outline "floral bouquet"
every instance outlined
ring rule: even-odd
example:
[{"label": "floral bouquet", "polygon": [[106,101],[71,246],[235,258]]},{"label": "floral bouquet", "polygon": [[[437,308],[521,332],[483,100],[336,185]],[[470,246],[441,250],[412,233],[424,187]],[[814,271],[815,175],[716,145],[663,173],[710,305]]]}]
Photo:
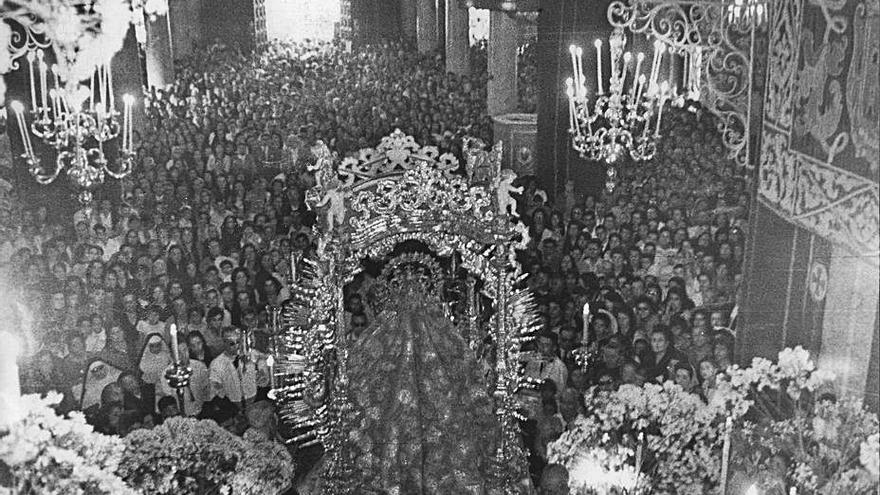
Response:
[{"label": "floral bouquet", "polygon": [[125,437],[126,448],[118,472],[132,485],[152,494],[205,493],[266,494],[278,493],[289,486],[293,479],[292,459],[285,449],[270,442],[254,442],[237,437],[210,420],[201,421],[189,418],[171,418],[152,430],[136,430]]},{"label": "floral bouquet", "polygon": [[[877,415],[866,411],[860,400],[817,400],[811,407],[785,420],[746,424],[742,432],[745,450],[752,453],[744,458],[741,468],[767,491],[771,483],[784,484],[794,487],[802,494],[841,495],[874,494],[880,487],[880,435]],[[773,466],[773,458],[783,459],[781,479],[767,479],[767,466]]]},{"label": "floral bouquet", "polygon": [[81,413],[71,413],[68,419],[57,415],[51,407],[60,403],[62,395],[52,391],[44,399],[37,395],[26,395],[20,398],[24,417],[9,427],[8,431],[0,433],[0,493],[49,495],[83,493],[93,494],[124,495],[136,493],[115,473],[123,453],[124,445],[121,439],[97,433],[86,422]]},{"label": "floral bouquet", "polygon": [[705,405],[697,395],[686,392],[672,381],[661,385],[647,384],[643,387],[624,385],[614,392],[593,392],[587,399],[587,415],[548,447],[549,461],[566,465],[570,473],[570,488],[577,494],[606,493],[659,493],[704,494],[709,486],[718,485],[720,469],[720,451],[728,408],[723,406],[734,403],[736,409],[743,410],[741,397],[732,396]]}]

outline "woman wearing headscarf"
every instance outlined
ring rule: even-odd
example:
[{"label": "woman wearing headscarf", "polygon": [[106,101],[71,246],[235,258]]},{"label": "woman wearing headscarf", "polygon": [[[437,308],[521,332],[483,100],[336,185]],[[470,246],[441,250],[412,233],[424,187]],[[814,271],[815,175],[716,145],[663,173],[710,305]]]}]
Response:
[{"label": "woman wearing headscarf", "polygon": [[154,333],[147,336],[145,344],[140,354],[139,367],[142,373],[142,381],[147,384],[151,385],[155,388],[159,381],[164,379],[163,373],[167,366],[172,363],[171,355],[168,346],[161,334]]},{"label": "woman wearing headscarf", "polygon": [[80,398],[80,409],[84,411],[100,407],[103,391],[106,386],[117,381],[118,377],[122,374],[122,370],[99,358],[91,361],[87,367],[82,383],[73,387],[74,394]]}]

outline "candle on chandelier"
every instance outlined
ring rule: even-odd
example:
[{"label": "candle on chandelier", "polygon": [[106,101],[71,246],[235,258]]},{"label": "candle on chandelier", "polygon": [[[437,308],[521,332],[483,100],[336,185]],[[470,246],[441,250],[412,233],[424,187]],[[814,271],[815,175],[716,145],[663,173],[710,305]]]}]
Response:
[{"label": "candle on chandelier", "polygon": [[577,47],[573,44],[569,46],[569,51],[571,59],[573,74],[573,79],[575,86],[578,82],[578,65],[576,57]]},{"label": "candle on chandelier", "polygon": [[645,58],[644,53],[640,52],[637,54],[636,61],[637,59],[634,75],[634,79],[633,84],[631,88],[631,95],[635,95],[639,92],[637,87],[639,82],[642,77],[640,73],[642,64]]},{"label": "candle on chandelier", "polygon": [[621,73],[621,93],[626,82],[627,70],[631,61],[632,57],[631,52],[626,52],[623,57],[624,61]]},{"label": "candle on chandelier", "polygon": [[170,339],[171,343],[171,348],[173,360],[173,364],[177,366],[180,362],[180,359],[178,347],[178,332],[176,324],[172,323],[169,328]]},{"label": "candle on chandelier", "polygon": [[663,53],[665,52],[665,45],[660,41],[658,40],[654,42],[654,51],[652,63],[652,67],[648,86],[649,96],[656,96],[657,90],[657,79],[659,74],[659,70],[662,60]]},{"label": "candle on chandelier", "polygon": [[95,73],[93,70],[90,80],[89,106],[90,111],[94,111],[94,102],[95,80]]},{"label": "candle on chandelier", "polygon": [[44,53],[42,49],[37,51],[38,66],[40,77],[41,100],[43,113],[45,118],[48,111],[47,102],[47,84],[46,80],[47,76],[47,66],[44,60]]},{"label": "candle on chandelier", "polygon": [[583,50],[581,47],[577,47],[576,51],[577,59],[577,69],[576,73],[577,77],[576,79],[577,83],[575,87],[575,91],[576,95],[580,98],[584,98],[586,95],[585,78],[583,70]]},{"label": "candle on chandelier", "polygon": [[656,124],[655,137],[659,137],[660,125],[662,118],[662,114],[663,108],[668,98],[669,86],[669,81],[664,81],[660,86],[660,97],[658,113]]},{"label": "candle on chandelier", "polygon": [[123,145],[122,143],[123,150],[130,152],[133,148],[132,141],[132,108],[134,97],[128,93],[123,96],[124,109],[123,107]]},{"label": "candle on chandelier", "polygon": [[49,91],[49,96],[51,100],[52,110],[54,119],[58,119],[60,116],[60,111],[58,105],[58,95],[57,90],[53,88],[53,89]]},{"label": "candle on chandelier", "polygon": [[108,82],[108,93],[109,107],[112,111],[115,107],[115,97],[113,87],[113,82],[111,66],[109,61],[105,66]]},{"label": "candle on chandelier", "polygon": [[645,84],[646,78],[644,74],[640,74],[638,78],[636,86],[636,91],[635,102],[639,102],[641,99]]},{"label": "candle on chandelier", "polygon": [[51,67],[51,71],[53,75],[54,85],[56,89],[60,90],[61,86],[60,79],[58,72],[58,68],[57,64],[53,64]]},{"label": "candle on chandelier", "polygon": [[601,52],[602,42],[599,38],[593,43],[596,49],[597,55],[597,94],[603,94],[604,92],[603,88],[602,65],[602,59]]},{"label": "candle on chandelier", "polygon": [[24,108],[20,101],[10,101],[10,107],[13,111],[18,125],[23,145],[26,154],[32,155],[33,153],[25,118],[24,117]]},{"label": "candle on chandelier", "polygon": [[35,54],[33,50],[29,50],[26,57],[29,65],[29,80],[30,84],[31,106],[31,111],[36,111],[37,107],[36,98],[36,90],[35,85],[34,66]]}]

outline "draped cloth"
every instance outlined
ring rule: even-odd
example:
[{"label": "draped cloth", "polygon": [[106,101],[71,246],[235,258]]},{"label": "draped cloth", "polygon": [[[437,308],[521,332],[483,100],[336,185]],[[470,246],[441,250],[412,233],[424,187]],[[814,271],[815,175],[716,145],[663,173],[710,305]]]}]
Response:
[{"label": "draped cloth", "polygon": [[486,493],[493,486],[490,467],[500,435],[500,427],[476,359],[438,303],[421,304],[410,300],[410,306],[383,311],[362,339],[350,349],[348,395],[354,406],[356,416],[342,453],[354,470],[352,485],[355,493],[372,493],[417,495]]}]

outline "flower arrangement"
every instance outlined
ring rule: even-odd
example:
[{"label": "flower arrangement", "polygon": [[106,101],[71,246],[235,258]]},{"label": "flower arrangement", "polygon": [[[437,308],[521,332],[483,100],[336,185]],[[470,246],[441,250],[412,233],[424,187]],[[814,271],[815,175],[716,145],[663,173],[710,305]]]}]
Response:
[{"label": "flower arrangement", "polygon": [[[774,456],[784,457],[783,474],[789,478],[787,485],[807,494],[856,494],[877,492],[880,469],[880,436],[877,416],[866,411],[859,401],[816,400],[833,380],[833,374],[817,369],[807,350],[798,347],[781,351],[776,363],[757,357],[747,369],[734,366],[718,376],[716,391],[707,403],[670,382],[661,385],[647,384],[643,387],[624,385],[614,392],[591,391],[586,398],[587,413],[556,441],[548,446],[548,460],[568,467],[573,494],[654,493],[702,494],[716,492],[722,480],[722,449],[727,421],[735,423],[748,418],[742,429],[744,461],[740,467],[755,479],[758,471],[765,470]],[[766,489],[771,480],[765,479],[761,483]]]},{"label": "flower arrangement", "polygon": [[[787,478],[787,484],[796,488],[800,494],[861,494],[876,493],[880,487],[880,424],[876,415],[866,411],[860,400],[844,399],[839,401],[830,389],[823,394],[823,387],[833,379],[833,375],[816,369],[807,352],[801,348],[787,349],[780,353],[778,365],[762,365],[762,373],[755,375],[754,371],[733,369],[728,371],[731,380],[751,384],[756,406],[754,420],[746,423],[742,431],[744,450],[751,453],[743,458],[740,468],[751,477],[759,480],[758,484],[785,483],[786,479],[767,479],[767,461],[774,458],[791,459],[776,478]],[[765,383],[768,391],[754,383]],[[742,376],[751,375],[747,380]]]},{"label": "flower arrangement", "polygon": [[78,493],[124,495],[136,493],[115,473],[123,453],[124,444],[121,439],[96,433],[80,413],[71,413],[69,418],[59,417],[51,407],[60,403],[62,396],[54,392],[43,398],[37,395],[21,396],[22,418],[11,425],[6,433],[0,432],[0,469],[0,493],[21,493],[62,494]]},{"label": "flower arrangement", "polygon": [[[720,451],[727,410],[719,405],[738,402],[735,396],[705,405],[697,395],[686,392],[672,381],[661,385],[647,384],[643,387],[624,385],[614,392],[592,392],[587,399],[587,414],[548,448],[549,461],[566,465],[570,472],[570,488],[577,493],[610,493],[614,490],[627,493],[661,493],[704,494],[707,486],[718,485],[720,469]],[[629,459],[626,467],[620,462],[621,456]],[[605,449],[606,453],[599,456],[595,448]],[[583,469],[584,465],[595,467],[588,470]],[[609,474],[597,476],[601,471]]]},{"label": "flower arrangement", "polygon": [[201,493],[271,494],[285,490],[293,480],[292,458],[283,447],[270,442],[254,442],[237,437],[210,420],[201,421],[189,418],[171,418],[152,430],[136,430],[124,438],[126,448],[119,466],[119,474],[132,485],[150,494]]}]

